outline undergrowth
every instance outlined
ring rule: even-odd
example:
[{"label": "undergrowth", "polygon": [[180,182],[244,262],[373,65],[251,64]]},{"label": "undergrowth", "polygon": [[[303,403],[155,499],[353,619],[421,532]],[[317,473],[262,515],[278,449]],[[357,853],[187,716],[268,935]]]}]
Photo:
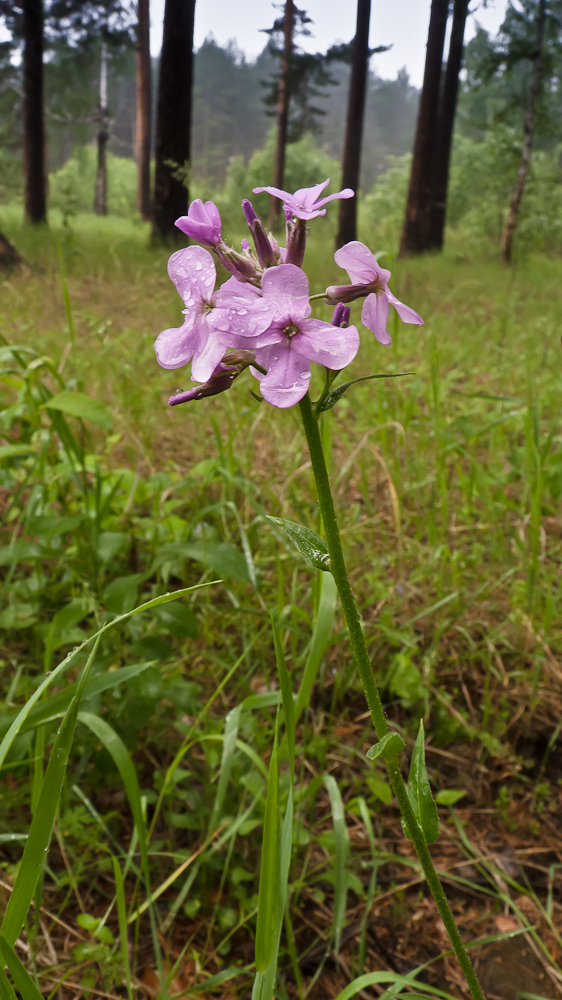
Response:
[{"label": "undergrowth", "polygon": [[[251,982],[261,839],[278,689],[269,615],[276,616],[297,705],[295,817],[279,996],[333,996],[357,976],[387,969],[395,976],[432,961],[420,975],[427,988],[459,991],[434,912],[420,885],[419,867],[403,842],[383,771],[364,756],[373,738],[333,591],[313,575],[264,515],[285,516],[319,528],[309,463],[294,412],[274,413],[243,390],[169,411],[165,404],[181,375],[159,370],[152,354],[155,334],[180,322],[180,304],[165,272],[166,251],[146,248],[147,227],[122,219],[78,215],[37,234],[18,229],[13,210],[3,210],[0,228],[15,238],[29,268],[0,283],[0,413],[1,738],[26,700],[73,648],[104,626],[85,687],[51,847],[18,952],[45,996],[101,993],[155,996],[165,972],[170,996],[200,991],[245,996]],[[359,385],[325,418],[324,437],[342,518],[344,543],[388,717],[412,747],[420,716],[431,736],[426,752],[445,836],[437,857],[467,941],[526,930],[538,968],[533,994],[553,997],[561,982],[560,897],[553,818],[560,801],[561,632],[562,442],[560,431],[560,260],[532,257],[510,272],[493,260],[464,260],[455,254],[393,265],[395,291],[424,315],[424,328],[394,327],[392,348],[380,348],[365,330],[361,360],[350,373],[411,371],[408,377]],[[47,758],[91,649],[80,649],[34,705],[2,765],[1,892],[7,897],[40,795]],[[311,281],[323,274],[332,231],[321,224],[308,249]],[[183,588],[201,588],[126,618],[137,606]],[[288,795],[289,774],[281,768],[281,795]]]}]

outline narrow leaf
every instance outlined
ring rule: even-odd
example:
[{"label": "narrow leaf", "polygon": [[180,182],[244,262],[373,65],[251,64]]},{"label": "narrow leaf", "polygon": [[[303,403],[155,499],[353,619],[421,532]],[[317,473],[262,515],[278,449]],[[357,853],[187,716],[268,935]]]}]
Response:
[{"label": "narrow leaf", "polygon": [[417,374],[414,372],[401,372],[403,373],[375,374],[368,376],[364,376],[350,381],[339,386],[328,394],[322,404],[318,409],[318,413],[324,412],[332,408],[342,397],[347,390],[358,383],[375,379],[401,377],[408,375],[412,375]]},{"label": "narrow leaf", "polygon": [[273,955],[280,880],[280,868],[279,845],[280,841],[279,818],[279,786],[277,728],[277,724],[271,758],[264,820],[256,934],[255,957],[256,970],[260,973],[265,972]]},{"label": "narrow leaf", "polygon": [[320,580],[320,596],[310,649],[305,666],[298,695],[295,715],[297,723],[304,709],[308,708],[312,691],[318,672],[319,667],[331,636],[335,617],[337,602],[337,590],[334,578],[331,573],[325,573]]},{"label": "narrow leaf", "polygon": [[42,1000],[41,994],[18,957],[8,943],[4,937],[0,937],[0,951],[14,981],[15,985],[21,996],[22,1000]]},{"label": "narrow leaf", "polygon": [[405,742],[399,734],[395,733],[387,733],[380,741],[368,750],[366,756],[372,760],[381,756],[385,760],[390,761],[400,754],[405,749]]},{"label": "narrow leaf", "polygon": [[329,795],[335,839],[335,887],[334,910],[334,940],[335,952],[339,951],[342,933],[345,926],[345,920],[347,905],[347,890],[348,886],[347,871],[347,865],[349,850],[349,834],[345,820],[344,809],[340,791],[335,778],[331,775],[326,775],[323,780]]},{"label": "narrow leaf", "polygon": [[437,839],[439,831],[439,823],[437,809],[430,787],[425,761],[423,720],[420,720],[419,730],[411,762],[408,786],[408,796],[417,820],[424,834],[427,843],[432,843]]},{"label": "narrow leaf", "polygon": [[291,682],[286,663],[282,645],[274,619],[272,617],[271,622],[274,640],[275,654],[283,705],[285,726],[292,780],[294,780],[295,748],[295,710]]},{"label": "narrow leaf", "polygon": [[268,515],[268,519],[281,528],[290,539],[303,557],[313,568],[326,572],[330,567],[330,559],[327,544],[317,533],[306,527],[291,521]]}]

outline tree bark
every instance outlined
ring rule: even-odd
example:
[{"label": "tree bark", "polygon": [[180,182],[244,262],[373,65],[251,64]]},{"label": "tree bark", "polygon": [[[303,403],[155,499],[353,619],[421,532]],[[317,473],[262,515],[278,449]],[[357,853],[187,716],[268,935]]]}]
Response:
[{"label": "tree bark", "polygon": [[462,64],[464,45],[464,35],[468,11],[468,0],[454,0],[452,30],[436,129],[433,163],[432,189],[428,244],[429,249],[442,250],[444,241],[449,173],[454,125],[459,86],[459,76]]},{"label": "tree bark", "polygon": [[98,156],[94,203],[94,213],[100,215],[107,215],[107,178],[106,149],[109,136],[109,127],[107,93],[107,46],[105,42],[101,45],[100,80],[100,101],[98,117],[98,127],[97,146]]},{"label": "tree bark", "polygon": [[[290,96],[289,85],[289,75],[291,55],[293,50],[293,37],[295,13],[294,0],[285,0],[284,27],[284,40],[281,61],[277,103],[277,133],[274,166],[273,186],[283,190],[288,123],[288,117]],[[272,198],[270,206],[269,225],[270,230],[274,229],[280,215],[281,203],[279,199]]]},{"label": "tree bark", "polygon": [[529,171],[533,141],[536,104],[541,82],[543,46],[546,11],[546,0],[539,0],[536,27],[536,40],[533,55],[533,68],[531,82],[528,95],[526,116],[524,127],[524,139],[517,180],[512,195],[508,214],[502,237],[502,259],[505,264],[510,263],[512,256],[512,246],[522,200]]},{"label": "tree bark", "polygon": [[150,29],[149,0],[138,0],[137,6],[138,14],[136,68],[136,145],[137,167],[137,208],[142,217],[146,219],[150,218],[150,156],[151,134],[151,70],[149,33]]},{"label": "tree bark", "polygon": [[400,256],[421,253],[428,248],[433,153],[442,73],[443,52],[448,14],[448,0],[432,0],[423,84],[419,107],[413,153],[413,157],[405,215],[401,237]]},{"label": "tree bark", "polygon": [[166,0],[158,92],[155,158],[156,162],[153,213],[153,240],[168,240],[179,234],[173,225],[179,216],[186,214],[188,202],[188,188],[186,183],[174,176],[178,167],[188,169],[190,160],[191,109],[193,62],[193,41],[195,0]]},{"label": "tree bark", "polygon": [[36,224],[45,223],[47,218],[46,209],[46,177],[43,62],[43,0],[23,0],[23,34],[24,42],[23,59],[24,81],[23,120],[24,194],[25,216],[27,221]]},{"label": "tree bark", "polygon": [[342,168],[342,188],[352,188],[355,192],[355,197],[339,201],[338,231],[336,242],[336,248],[356,239],[357,233],[357,194],[359,186],[361,151],[369,58],[369,31],[371,7],[371,0],[357,0],[357,8],[356,31],[353,46]]}]

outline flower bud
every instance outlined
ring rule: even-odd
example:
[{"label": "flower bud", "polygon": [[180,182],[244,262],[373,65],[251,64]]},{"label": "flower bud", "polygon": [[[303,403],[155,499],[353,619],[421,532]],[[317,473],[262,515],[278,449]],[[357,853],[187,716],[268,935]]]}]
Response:
[{"label": "flower bud", "polygon": [[267,268],[272,266],[277,263],[276,257],[277,257],[276,251],[266,233],[261,221],[255,212],[249,200],[245,199],[242,202],[242,206],[245,217],[253,237],[256,253],[259,263],[262,268]]},{"label": "flower bud", "polygon": [[299,219],[295,222],[287,221],[286,232],[286,250],[285,263],[294,265],[301,267],[304,259],[306,244],[306,230],[305,223]]},{"label": "flower bud", "polygon": [[219,246],[215,247],[215,252],[218,258],[225,268],[240,282],[248,282],[258,278],[258,272],[254,264],[249,257],[244,254],[239,253],[222,242]]},{"label": "flower bud", "polygon": [[240,350],[226,354],[216,367],[208,381],[197,386],[190,390],[178,392],[169,399],[169,406],[175,406],[188,401],[197,400],[219,394],[230,389],[233,381],[248,367],[256,361],[253,352]]},{"label": "flower bud", "polygon": [[326,288],[325,295],[325,300],[328,304],[343,303],[354,301],[358,298],[368,295],[372,290],[370,286],[365,284],[350,284],[348,285],[330,286]]},{"label": "flower bud", "polygon": [[331,322],[332,325],[338,327],[348,327],[351,311],[349,307],[342,304],[343,303],[338,303],[335,307]]}]

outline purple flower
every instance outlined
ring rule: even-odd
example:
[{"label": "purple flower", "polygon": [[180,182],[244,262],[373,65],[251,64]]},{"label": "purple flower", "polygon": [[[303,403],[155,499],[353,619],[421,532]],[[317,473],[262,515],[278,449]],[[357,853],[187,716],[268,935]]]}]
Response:
[{"label": "purple flower", "polygon": [[195,199],[188,208],[188,215],[177,218],[175,225],[189,237],[205,245],[216,246],[221,242],[221,221],[219,211],[213,202],[207,201],[204,205],[201,199]]},{"label": "purple flower", "polygon": [[335,260],[338,265],[348,272],[352,285],[342,286],[331,286],[325,290],[327,302],[349,302],[366,294],[361,317],[364,325],[370,329],[381,344],[387,345],[391,343],[391,338],[386,329],[390,303],[395,308],[403,322],[408,324],[423,325],[423,320],[413,309],[399,301],[387,287],[392,272],[379,267],[374,254],[363,244],[357,241],[351,241],[335,253]]},{"label": "purple flower", "polygon": [[306,221],[326,214],[324,206],[335,199],[346,199],[354,196],[353,190],[347,188],[339,192],[320,199],[319,195],[330,182],[329,177],[327,180],[310,188],[299,189],[293,195],[287,192],[271,186],[253,189],[254,193],[260,193],[265,192],[284,201],[283,207],[288,221],[292,214],[301,220]]},{"label": "purple flower", "polygon": [[210,253],[201,247],[191,246],[173,253],[168,262],[168,272],[185,304],[185,320],[182,327],[164,330],[157,338],[155,347],[158,362],[163,368],[175,369],[185,365],[192,359],[192,376],[198,382],[208,382],[228,347],[238,347],[240,336],[244,338],[242,346],[248,346],[248,339],[262,333],[269,327],[276,310],[274,303],[263,300],[258,290],[231,277],[220,289],[215,291],[216,269]]},{"label": "purple flower", "polygon": [[169,400],[169,405],[174,406],[188,401],[197,400],[219,394],[229,389],[234,381],[254,360],[254,355],[248,351],[240,351],[225,355],[222,361],[217,365],[208,381],[189,390],[176,392]]},{"label": "purple flower", "polygon": [[331,325],[339,327],[348,327],[350,316],[351,311],[349,307],[342,304],[343,303],[338,303],[335,308],[332,316]]},{"label": "purple flower", "polygon": [[276,407],[287,408],[297,403],[307,392],[310,380],[310,360],[333,370],[341,370],[353,360],[359,348],[359,336],[356,327],[341,329],[319,320],[309,318],[311,310],[307,277],[301,269],[291,264],[284,264],[265,270],[262,281],[263,302],[273,303],[276,308],[275,318],[261,335],[257,336],[253,345],[257,362],[268,371],[265,376],[253,368],[252,372],[260,381],[263,398]]}]

